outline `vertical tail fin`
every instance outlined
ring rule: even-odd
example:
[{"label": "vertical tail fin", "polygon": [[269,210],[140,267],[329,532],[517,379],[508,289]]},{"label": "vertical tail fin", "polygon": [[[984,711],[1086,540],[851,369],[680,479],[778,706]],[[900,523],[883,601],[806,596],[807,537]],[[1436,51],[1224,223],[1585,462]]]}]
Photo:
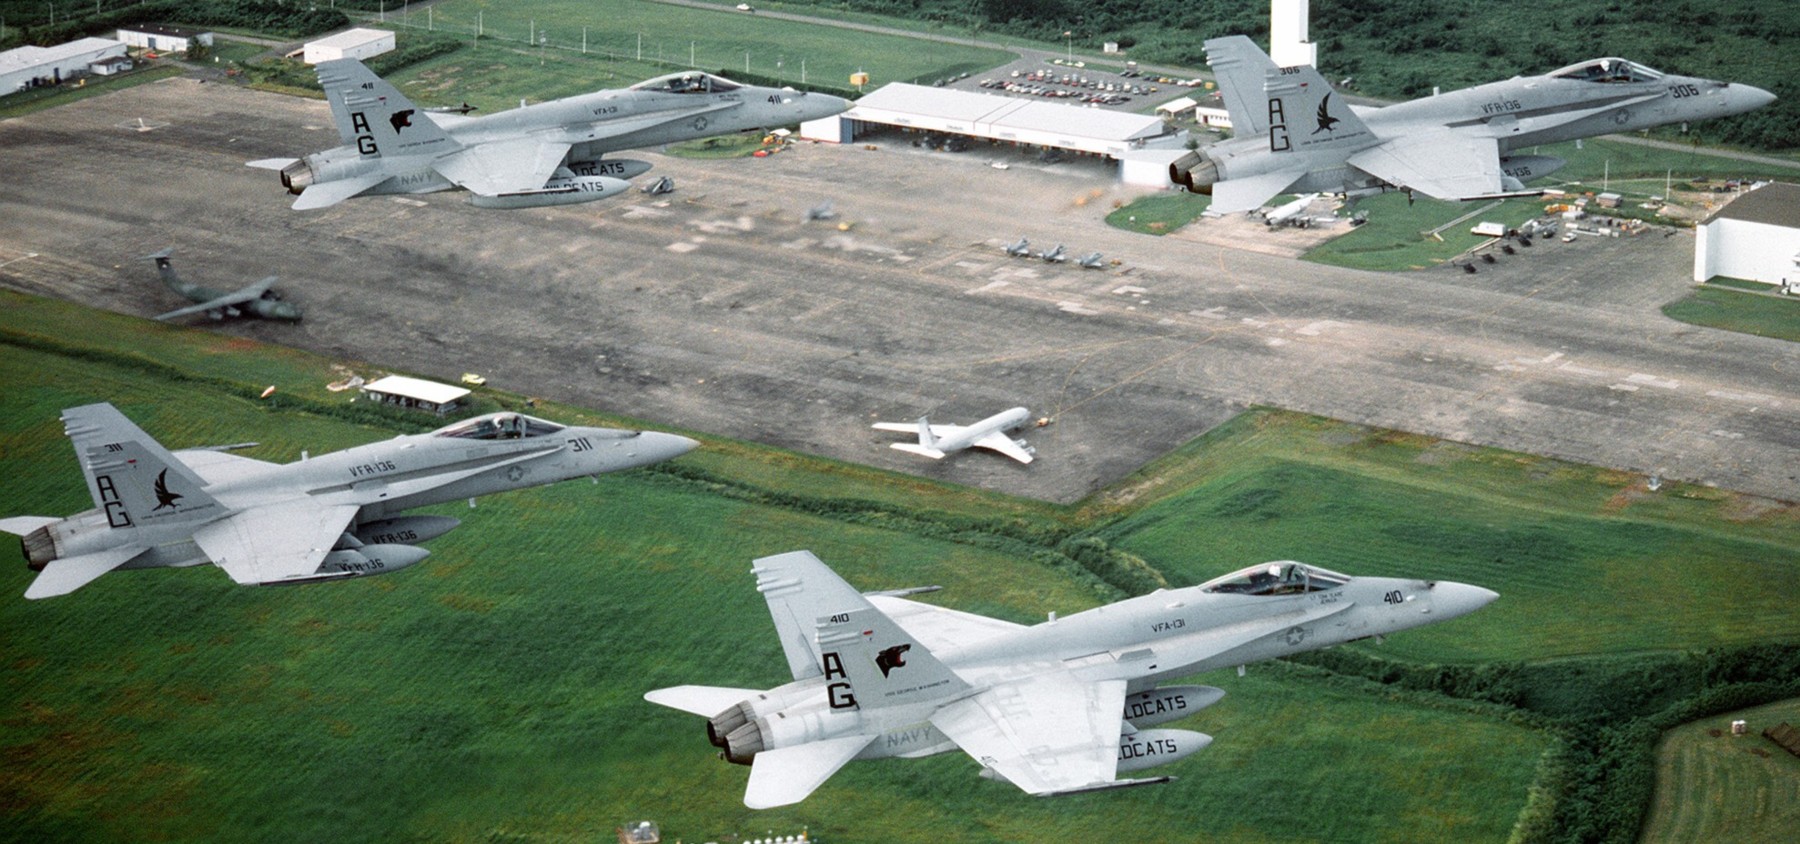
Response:
[{"label": "vertical tail fin", "polygon": [[107,402],[67,409],[62,414],[66,434],[70,437],[95,506],[105,514],[110,527],[118,528],[213,517],[224,514],[224,507],[202,490],[206,483],[168,451]]},{"label": "vertical tail fin", "polygon": [[757,589],[764,596],[794,680],[820,676],[822,668],[814,635],[818,621],[826,616],[871,606],[865,598],[809,551],[796,551],[754,560],[752,572],[757,576]]},{"label": "vertical tail fin", "polygon": [[356,59],[338,59],[318,63],[316,70],[343,143],[355,146],[365,158],[419,153],[429,149],[435,152],[447,152],[455,148],[454,140],[430,118],[429,113],[416,107],[392,85],[376,75]]},{"label": "vertical tail fin", "polygon": [[1270,123],[1263,103],[1257,99],[1269,72],[1278,69],[1272,59],[1244,35],[1208,39],[1204,44],[1207,61],[1215,75],[1222,99],[1231,120],[1234,134],[1246,137],[1266,133]]},{"label": "vertical tail fin", "polygon": [[1302,66],[1270,70],[1263,87],[1268,107],[1268,126],[1269,148],[1272,153],[1309,152],[1330,149],[1356,150],[1372,145],[1377,139],[1361,120],[1312,66]]},{"label": "vertical tail fin", "polygon": [[941,662],[924,646],[873,605],[831,615],[819,621],[817,639],[828,690],[828,700],[833,709],[872,709],[931,701],[960,694],[970,686]]},{"label": "vertical tail fin", "polygon": [[173,269],[171,259],[173,248],[166,248],[142,257],[155,262],[160,277],[166,287],[180,295],[187,295],[188,285],[180,279]]},{"label": "vertical tail fin", "polygon": [[922,416],[917,420],[919,436],[919,445],[923,450],[937,451],[937,439],[931,430],[927,416]]}]

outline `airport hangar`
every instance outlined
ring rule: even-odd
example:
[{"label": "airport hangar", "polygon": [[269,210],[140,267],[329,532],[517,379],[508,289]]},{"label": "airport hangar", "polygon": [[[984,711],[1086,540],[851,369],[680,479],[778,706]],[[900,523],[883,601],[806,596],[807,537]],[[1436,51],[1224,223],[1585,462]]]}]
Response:
[{"label": "airport hangar", "polygon": [[1760,186],[1732,200],[1696,226],[1694,281],[1699,282],[1722,276],[1779,285],[1789,289],[1800,284],[1800,186],[1777,182]]},{"label": "airport hangar", "polygon": [[807,139],[846,144],[886,128],[966,137],[998,144],[1059,150],[1119,162],[1118,179],[1125,184],[1152,187],[1168,187],[1168,164],[1187,151],[1189,133],[1156,117],[1047,101],[892,82],[856,100],[852,109],[840,115],[803,124],[800,135]]}]

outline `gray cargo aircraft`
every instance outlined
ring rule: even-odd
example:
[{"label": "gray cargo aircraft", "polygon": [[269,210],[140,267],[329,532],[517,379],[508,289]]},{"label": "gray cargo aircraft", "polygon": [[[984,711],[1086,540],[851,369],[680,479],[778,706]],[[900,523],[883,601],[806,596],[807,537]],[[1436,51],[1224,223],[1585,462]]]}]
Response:
[{"label": "gray cargo aircraft", "polygon": [[296,321],[301,319],[301,313],[297,307],[283,300],[270,289],[277,280],[277,276],[269,276],[257,282],[234,291],[223,291],[184,281],[173,270],[171,262],[172,249],[167,248],[143,257],[154,260],[163,283],[172,291],[198,304],[157,315],[156,320],[168,320],[203,312],[215,320],[247,314],[267,319]]},{"label": "gray cargo aircraft", "polygon": [[648,701],[708,718],[708,737],[728,761],[752,766],[744,803],[754,810],[798,803],[851,759],[924,756],[960,748],[982,765],[981,775],[1007,781],[1034,795],[1055,795],[1166,782],[1170,776],[1122,780],[1117,775],[1172,763],[1210,744],[1211,738],[1196,731],[1148,728],[1192,714],[1224,697],[1217,687],[1157,684],[1194,673],[1256,662],[1451,619],[1480,609],[1498,596],[1488,589],[1444,581],[1353,577],[1294,562],[1266,562],[1194,587],[1162,590],[1031,627],[902,599],[895,593],[860,594],[808,551],[757,559],[753,568],[784,651],[794,682],[768,690],[683,685],[649,692]]},{"label": "gray cargo aircraft", "polygon": [[0,530],[19,535],[30,569],[41,572],[24,594],[30,600],[66,594],[113,570],[216,564],[240,584],[264,585],[309,583],[391,572],[419,562],[430,552],[414,545],[454,529],[459,520],[441,516],[396,516],[403,510],[657,463],[696,448],[694,440],[666,433],[568,426],[505,411],[467,419],[426,434],[402,436],[283,465],[232,455],[218,449],[166,450],[111,405],[100,403],[65,410],[61,416],[82,468],[95,508],[66,518],[27,516],[0,519]]},{"label": "gray cargo aircraft", "polygon": [[1312,66],[1279,67],[1246,36],[1206,40],[1207,61],[1214,71],[1237,137],[1188,153],[1170,164],[1170,180],[1188,190],[1212,194],[1211,210],[1224,214],[1252,210],[1283,193],[1326,192],[1354,196],[1394,188],[1451,201],[1533,193],[1523,183],[1552,173],[1566,162],[1553,157],[1514,154],[1525,147],[1748,112],[1774,101],[1774,94],[1752,86],[1662,73],[1621,58],[1600,58],[1572,65],[1543,76],[1520,77],[1379,108],[1348,106]]},{"label": "gray cargo aircraft", "polygon": [[302,210],[325,207],[358,195],[425,193],[463,188],[478,207],[523,208],[593,201],[625,191],[630,179],[650,169],[648,162],[602,158],[605,153],[803,122],[844,112],[851,103],[831,95],[745,85],[699,71],[686,71],[655,78],[621,90],[604,90],[478,117],[422,110],[354,58],[320,62],[316,68],[343,145],[299,159],[268,159],[249,162],[249,166],[280,171],[282,184],[299,197],[292,207]]}]

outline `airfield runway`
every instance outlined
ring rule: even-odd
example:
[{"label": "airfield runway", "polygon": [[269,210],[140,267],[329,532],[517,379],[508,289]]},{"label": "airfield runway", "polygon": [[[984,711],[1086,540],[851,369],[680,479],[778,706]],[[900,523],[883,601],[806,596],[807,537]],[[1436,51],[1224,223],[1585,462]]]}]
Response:
[{"label": "airfield runway", "polygon": [[[1275,231],[1156,238],[1110,229],[1099,220],[1124,193],[1089,163],[1042,166],[1022,154],[995,170],[996,152],[932,153],[903,145],[803,145],[765,160],[694,161],[636,152],[679,185],[670,197],[627,196],[559,209],[482,211],[457,194],[356,199],[320,212],[293,212],[273,173],[243,167],[245,160],[305,154],[337,143],[324,103],[175,78],[0,122],[0,285],[146,316],[180,305],[139,256],[168,245],[188,280],[228,288],[274,273],[307,318],[298,326],[245,322],[198,326],[449,380],[471,370],[507,389],[692,429],[1053,501],[1076,501],[1255,403],[1708,484],[1791,501],[1800,499],[1800,345],[1678,324],[1657,311],[1689,288],[1693,234],[1543,244],[1470,277],[1448,267],[1403,274],[1374,274],[1294,262]],[[873,420],[968,422],[1018,404],[1054,421],[1024,434],[1040,456],[1029,468],[986,453],[932,462],[885,447],[900,436],[870,430]],[[1122,262],[1103,271],[1005,257],[1000,246],[1021,236]],[[802,220],[808,208],[828,199],[850,228]]]}]

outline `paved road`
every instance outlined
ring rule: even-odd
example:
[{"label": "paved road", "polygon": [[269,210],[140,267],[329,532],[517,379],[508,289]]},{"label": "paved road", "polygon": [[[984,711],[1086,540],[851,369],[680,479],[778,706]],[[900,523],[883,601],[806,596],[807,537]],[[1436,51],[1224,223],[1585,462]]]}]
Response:
[{"label": "paved road", "polygon": [[[641,154],[680,186],[666,202],[633,196],[570,208],[509,212],[474,210],[457,194],[355,200],[322,212],[293,213],[272,174],[241,163],[334,145],[325,104],[173,78],[0,124],[0,284],[149,316],[172,304],[136,256],[173,243],[184,274],[219,285],[277,272],[309,316],[303,324],[199,326],[445,378],[479,370],[503,387],[695,429],[1051,500],[1070,501],[1103,487],[1251,404],[1269,404],[1398,429],[1705,482],[1788,500],[1800,499],[1800,345],[1673,323],[1656,309],[1689,289],[1691,234],[1543,245],[1472,277],[1449,269],[1378,275],[1298,263],[1281,255],[1284,232],[1207,228],[1159,239],[1118,231],[1098,222],[1113,202],[1130,198],[1080,162],[1043,168],[1020,155],[1005,172],[985,165],[998,153],[806,145],[766,160],[698,162]],[[894,437],[867,428],[875,419],[968,421],[1020,403],[1056,421],[1028,435],[1041,458],[1028,468],[981,454],[933,463],[885,447]],[[1122,261],[1105,272],[1005,258],[998,246],[1021,235]],[[831,198],[850,231],[803,222],[805,209]]]}]

